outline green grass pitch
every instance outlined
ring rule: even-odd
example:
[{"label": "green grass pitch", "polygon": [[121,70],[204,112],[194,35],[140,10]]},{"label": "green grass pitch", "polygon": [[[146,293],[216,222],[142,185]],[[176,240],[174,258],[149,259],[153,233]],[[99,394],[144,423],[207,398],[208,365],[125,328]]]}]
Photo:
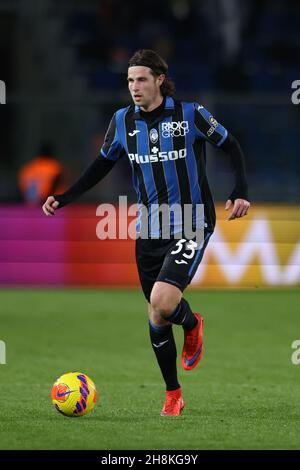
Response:
[{"label": "green grass pitch", "polygon": [[[194,310],[201,312],[205,319],[205,347],[203,359],[195,369],[188,372],[181,369],[180,360],[183,337],[181,327],[174,327],[177,341],[179,375],[186,407],[181,417],[164,418],[159,415],[164,399],[164,387],[149,339],[145,300],[140,291],[64,290],[1,290],[0,295],[0,339],[6,342],[7,365],[0,365],[0,394],[1,398],[0,449],[226,449],[300,449],[300,365],[293,365],[291,343],[300,337],[300,293],[296,291],[187,291],[185,296]],[[53,408],[50,397],[51,386],[62,373],[79,370],[90,376],[96,383],[99,399],[92,413],[84,417],[71,419],[62,416]]]}]

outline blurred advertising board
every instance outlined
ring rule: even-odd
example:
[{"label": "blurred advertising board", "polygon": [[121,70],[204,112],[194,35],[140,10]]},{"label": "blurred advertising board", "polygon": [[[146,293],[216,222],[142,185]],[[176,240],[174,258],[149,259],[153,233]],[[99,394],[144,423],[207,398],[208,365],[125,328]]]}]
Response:
[{"label": "blurred advertising board", "polygon": [[[134,225],[134,217],[120,216],[120,224],[116,224],[116,239],[100,240],[98,234],[99,223],[103,223],[103,218],[97,215],[95,205],[74,205],[57,212],[55,216],[50,218],[43,215],[40,208],[30,208],[19,205],[0,205],[0,286],[15,287],[29,286],[44,287],[140,287],[135,261],[135,243],[133,239],[118,239],[120,225],[125,229],[131,224],[131,229]],[[300,206],[274,205],[254,205],[246,218],[226,221],[228,214],[221,205],[217,207],[217,225],[206,250],[203,260],[191,284],[193,288],[212,288],[235,287],[247,288],[266,287],[295,287],[300,285]]]}]

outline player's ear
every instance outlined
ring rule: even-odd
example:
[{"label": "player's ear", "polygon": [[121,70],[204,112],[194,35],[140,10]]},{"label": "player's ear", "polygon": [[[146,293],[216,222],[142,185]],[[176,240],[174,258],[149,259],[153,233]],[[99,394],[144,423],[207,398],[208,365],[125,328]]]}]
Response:
[{"label": "player's ear", "polygon": [[157,81],[158,79],[158,84],[160,85],[164,82],[165,78],[165,76],[166,75],[162,74],[158,76]]}]

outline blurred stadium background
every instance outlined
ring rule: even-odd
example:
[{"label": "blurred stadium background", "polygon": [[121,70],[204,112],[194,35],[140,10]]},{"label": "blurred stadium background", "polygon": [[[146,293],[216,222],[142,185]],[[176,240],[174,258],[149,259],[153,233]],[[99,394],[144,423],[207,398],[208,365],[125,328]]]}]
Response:
[{"label": "blurred stadium background", "polygon": [[[299,354],[290,347],[299,334],[300,242],[300,176],[299,141],[300,105],[292,104],[292,82],[300,78],[300,2],[295,0],[138,0],[0,0],[0,79],[6,83],[6,105],[0,105],[0,301],[2,354],[0,358],[1,394],[0,449],[246,449],[299,449],[300,434]],[[217,205],[218,224],[191,287],[185,294],[192,306],[205,314],[205,358],[192,375],[179,370],[187,406],[180,420],[164,422],[158,417],[163,402],[163,384],[149,343],[145,302],[139,286],[132,240],[99,240],[95,234],[99,220],[95,210],[101,202],[118,202],[119,195],[128,195],[129,202],[135,202],[129,165],[121,160],[104,180],[73,205],[59,211],[54,218],[46,218],[41,212],[41,190],[35,183],[27,185],[25,166],[39,155],[53,153],[58,166],[51,167],[54,179],[64,186],[75,180],[98,153],[112,112],[129,102],[126,81],[127,60],[137,48],[154,48],[166,59],[180,99],[201,101],[239,140],[246,155],[252,209],[245,219],[227,222],[224,206],[233,182],[226,155],[208,146],[208,176]],[[50,408],[49,391],[56,378],[71,369],[87,373],[97,384],[100,398],[94,414],[79,421],[64,419]],[[179,354],[182,337],[181,329],[175,329]],[[2,347],[6,346],[6,366]]]},{"label": "blurred stadium background", "polygon": [[95,157],[102,143],[109,120],[114,111],[130,101],[126,86],[127,60],[138,47],[154,48],[168,61],[171,76],[177,85],[177,98],[200,101],[239,139],[246,155],[252,210],[247,219],[227,224],[223,206],[232,184],[229,164],[223,154],[208,146],[208,173],[215,200],[219,204],[217,229],[193,286],[294,286],[300,284],[300,248],[299,243],[300,213],[300,181],[299,139],[300,107],[291,102],[292,82],[299,78],[300,52],[299,20],[300,2],[281,0],[214,0],[207,2],[199,0],[132,1],[108,0],[25,0],[0,0],[0,79],[6,83],[7,104],[0,107],[0,163],[1,285],[105,285],[138,286],[132,242],[114,242],[114,259],[108,260],[107,253],[111,242],[97,242],[95,209],[100,202],[118,202],[118,195],[128,195],[129,201],[135,202],[129,166],[124,158],[104,180],[80,199],[80,212],[77,206],[66,209],[53,222],[41,217],[40,202],[36,200],[34,186],[21,191],[21,167],[39,154],[41,145],[46,142],[66,172],[66,183],[74,181]]}]

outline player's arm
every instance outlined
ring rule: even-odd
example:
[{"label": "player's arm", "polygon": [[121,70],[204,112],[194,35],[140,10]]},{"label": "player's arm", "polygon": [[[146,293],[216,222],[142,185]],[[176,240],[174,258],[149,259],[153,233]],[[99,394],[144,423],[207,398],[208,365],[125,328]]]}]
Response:
[{"label": "player's arm", "polygon": [[113,167],[118,160],[123,154],[123,148],[118,139],[116,125],[115,114],[111,121],[105,137],[104,143],[97,158],[92,163],[85,171],[79,179],[64,193],[60,195],[53,195],[49,196],[43,206],[43,212],[48,216],[54,215],[56,209],[61,208],[77,199],[84,193],[93,187],[105,177]]},{"label": "player's arm", "polygon": [[234,173],[235,181],[235,185],[233,190],[226,201],[225,210],[229,210],[232,206],[232,211],[227,220],[232,220],[247,215],[250,205],[248,194],[248,189],[244,155],[240,145],[236,138],[231,134],[229,133],[227,137],[220,147],[230,158],[231,163]]},{"label": "player's arm", "polygon": [[196,137],[204,139],[208,141],[215,146],[221,148],[229,157],[233,168],[235,180],[234,188],[227,200],[225,207],[226,211],[233,205],[231,213],[227,220],[232,220],[246,215],[250,207],[250,203],[248,199],[248,190],[245,165],[245,159],[241,148],[236,138],[231,134],[202,106],[195,103],[195,123]]}]

